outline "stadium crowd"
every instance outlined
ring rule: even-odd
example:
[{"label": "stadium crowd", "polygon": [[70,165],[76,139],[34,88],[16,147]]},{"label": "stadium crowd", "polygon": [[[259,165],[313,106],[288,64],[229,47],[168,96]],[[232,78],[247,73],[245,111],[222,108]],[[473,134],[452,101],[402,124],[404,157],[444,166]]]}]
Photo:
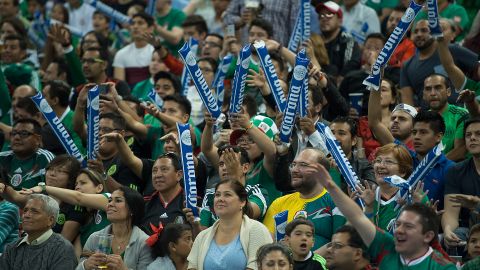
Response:
[{"label": "stadium crowd", "polygon": [[[376,68],[376,60],[385,57],[385,48],[392,48],[391,36],[398,38],[399,25],[409,20],[412,2],[404,0],[100,0],[0,0],[0,269],[103,269],[124,270],[311,269],[357,270],[364,269],[443,269],[480,269],[480,0],[440,0],[416,1],[423,6],[381,69],[379,89],[365,86],[363,82]],[[296,60],[303,52],[309,60],[305,85],[306,115],[297,115],[287,144],[283,138],[289,110],[282,111],[256,45],[264,43],[273,66],[269,73],[274,73],[287,103],[291,98]],[[179,51],[186,42],[193,47],[197,40],[196,62],[225,119],[215,117],[194,81],[200,79],[189,77]],[[189,124],[193,164],[197,207],[191,207],[183,152],[184,136],[177,131],[177,124]],[[251,53],[240,110],[231,111],[238,101],[234,94],[243,60],[242,48],[250,43]],[[310,38],[300,41],[298,50],[290,50],[300,16],[310,25]],[[98,134],[93,132],[91,91],[99,90]],[[431,11],[426,6],[436,2],[441,35],[435,34]],[[322,126],[336,139],[330,145]],[[61,139],[69,136],[72,143],[67,146]],[[360,180],[352,186],[352,173]],[[334,149],[344,151],[343,160]],[[68,148],[80,151],[75,157]],[[225,57],[231,57],[231,64],[225,64]],[[39,92],[43,99],[36,103]]]}]

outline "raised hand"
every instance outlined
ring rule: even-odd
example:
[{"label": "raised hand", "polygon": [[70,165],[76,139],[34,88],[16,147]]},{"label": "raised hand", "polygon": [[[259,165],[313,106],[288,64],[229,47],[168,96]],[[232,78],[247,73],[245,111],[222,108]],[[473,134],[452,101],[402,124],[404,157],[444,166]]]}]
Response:
[{"label": "raised hand", "polygon": [[69,30],[65,27],[60,24],[53,24],[50,29],[48,36],[50,38],[55,42],[56,42],[60,43],[63,47],[67,47],[71,45],[71,35]]}]

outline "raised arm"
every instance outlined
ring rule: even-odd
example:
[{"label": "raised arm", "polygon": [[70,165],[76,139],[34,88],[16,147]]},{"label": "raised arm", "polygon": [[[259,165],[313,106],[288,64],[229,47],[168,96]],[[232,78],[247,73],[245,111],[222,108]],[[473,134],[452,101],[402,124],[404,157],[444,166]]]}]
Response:
[{"label": "raised arm", "polygon": [[103,135],[100,140],[100,144],[107,140],[113,140],[119,152],[119,154],[122,163],[132,170],[133,173],[140,178],[142,178],[142,174],[143,164],[141,159],[135,156],[125,141],[122,135],[118,133],[114,132],[115,133],[111,133]]},{"label": "raised arm", "polygon": [[74,113],[73,120],[73,128],[74,132],[76,132],[82,140],[82,141],[86,141],[87,139],[87,127],[85,123],[85,112],[87,104],[87,97],[89,89],[95,85],[93,84],[86,84],[81,90],[78,97]]},{"label": "raised arm", "polygon": [[202,134],[201,143],[201,150],[204,154],[205,156],[214,168],[218,168],[219,161],[219,157],[217,153],[217,149],[218,149],[215,145],[213,141],[213,130],[215,122],[215,120],[206,110],[205,112],[204,118],[205,120],[205,126]]},{"label": "raised arm", "polygon": [[414,92],[413,88],[409,86],[404,86],[406,87],[401,87],[400,91],[401,95],[401,102],[412,106],[416,105],[414,103]]},{"label": "raised arm", "polygon": [[454,60],[452,56],[448,47],[448,41],[443,37],[437,37],[438,44],[437,48],[441,63],[447,73],[449,78],[452,82],[456,90],[461,90],[465,83],[466,77],[462,70],[457,66],[455,65]]},{"label": "raised arm", "polygon": [[[50,196],[57,198],[61,201],[73,205],[77,205],[85,207],[90,208],[106,211],[108,203],[108,198],[102,194],[88,194],[73,190],[60,188],[49,186],[45,186],[46,193]],[[38,186],[30,189],[33,193],[42,193],[42,187]]]},{"label": "raised arm", "polygon": [[368,122],[369,126],[377,140],[379,141],[381,145],[386,145],[386,144],[394,142],[394,138],[389,129],[382,123],[381,118],[381,106],[378,105],[381,103],[381,90],[375,91],[371,89],[368,107]]},{"label": "raised arm", "polygon": [[2,183],[0,183],[0,195],[6,200],[17,205],[18,207],[23,208],[25,205],[27,201],[27,196],[21,194],[15,190],[11,187]]},{"label": "raised arm", "polygon": [[335,204],[339,209],[348,221],[355,227],[357,231],[360,235],[363,241],[367,247],[372,243],[375,237],[376,231],[375,225],[367,218],[360,207],[347,195],[334,183],[329,173],[322,165],[318,164],[312,164],[311,167],[315,174],[317,178],[328,191],[333,200]]}]

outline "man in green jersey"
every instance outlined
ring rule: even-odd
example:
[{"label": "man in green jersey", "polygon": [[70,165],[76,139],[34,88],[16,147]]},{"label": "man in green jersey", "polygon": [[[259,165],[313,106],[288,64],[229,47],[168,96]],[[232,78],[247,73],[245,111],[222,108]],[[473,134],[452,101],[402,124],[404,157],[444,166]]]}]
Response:
[{"label": "man in green jersey", "polygon": [[11,151],[0,152],[0,166],[5,174],[6,180],[15,190],[20,190],[23,188],[30,188],[38,185],[39,182],[44,182],[45,176],[45,168],[54,157],[52,153],[41,148],[42,139],[41,132],[41,127],[39,123],[32,119],[19,119],[13,126],[10,134],[11,144]]},{"label": "man in green jersey", "polygon": [[466,152],[463,130],[464,122],[468,117],[468,111],[464,108],[457,106],[448,103],[448,97],[452,94],[449,85],[449,80],[444,74],[434,73],[424,79],[423,100],[428,104],[429,109],[440,114],[445,122],[446,129],[443,135],[442,142],[444,146],[444,153],[448,159],[455,161],[460,161],[465,158]]},{"label": "man in green jersey", "polygon": [[398,269],[427,270],[452,270],[456,269],[455,265],[442,256],[439,252],[435,250],[431,247],[431,243],[436,240],[438,236],[439,222],[435,211],[428,206],[416,203],[412,205],[405,206],[396,221],[393,235],[376,228],[374,224],[365,216],[361,208],[346,194],[334,183],[327,170],[321,164],[310,164],[310,170],[312,170],[312,174],[320,183],[326,187],[334,202],[347,219],[356,229],[360,235],[365,245],[368,247],[367,252],[378,265],[380,270],[386,269],[393,270]]}]

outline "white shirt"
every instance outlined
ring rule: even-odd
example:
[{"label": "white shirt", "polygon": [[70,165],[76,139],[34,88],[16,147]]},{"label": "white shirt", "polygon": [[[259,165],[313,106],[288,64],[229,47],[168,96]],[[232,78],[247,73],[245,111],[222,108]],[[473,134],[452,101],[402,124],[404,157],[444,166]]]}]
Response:
[{"label": "white shirt", "polygon": [[152,45],[148,44],[141,48],[137,48],[133,42],[132,43],[124,47],[116,53],[113,63],[113,67],[127,68],[130,67],[144,67],[149,66],[152,56],[154,49]]},{"label": "white shirt", "polygon": [[96,10],[95,8],[88,4],[84,3],[78,8],[77,9],[73,9],[69,4],[70,3],[66,3],[65,6],[67,9],[69,13],[69,25],[73,27],[78,28],[82,33],[86,33],[93,30],[93,22],[92,24],[93,15]]},{"label": "white shirt", "polygon": [[366,36],[372,33],[380,33],[380,23],[377,14],[375,10],[359,2],[355,6],[350,9],[350,11],[347,11],[344,5],[340,6],[343,12],[343,22],[342,24],[346,31],[352,35],[359,44],[363,44],[365,40]]}]

